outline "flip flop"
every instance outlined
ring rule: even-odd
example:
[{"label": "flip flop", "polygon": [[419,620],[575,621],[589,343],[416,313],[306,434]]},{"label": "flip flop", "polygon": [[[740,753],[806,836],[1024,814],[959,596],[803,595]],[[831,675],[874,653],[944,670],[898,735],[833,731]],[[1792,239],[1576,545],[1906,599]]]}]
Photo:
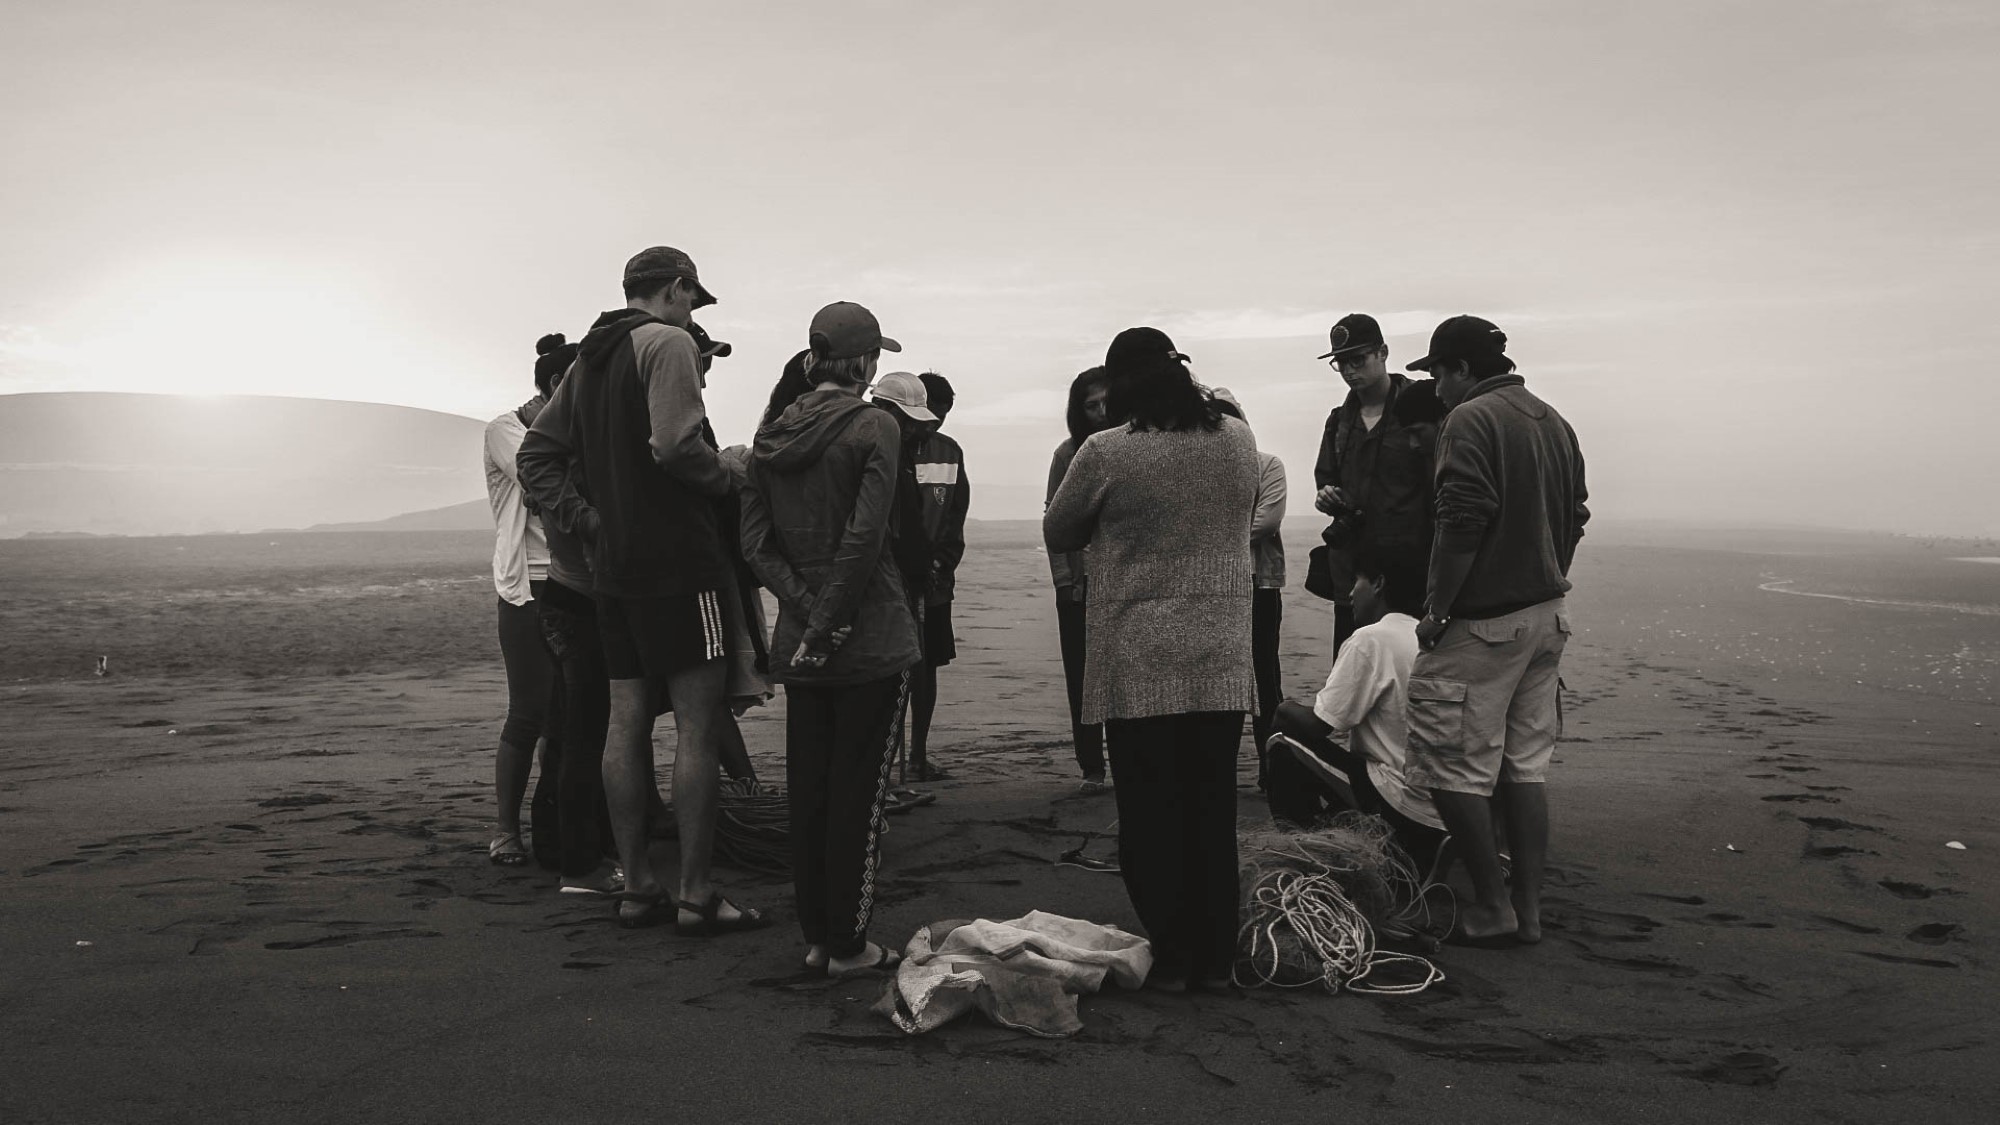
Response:
[{"label": "flip flop", "polygon": [[527,865],[531,857],[523,845],[519,832],[494,837],[489,843],[488,852],[490,862],[497,866],[516,867]]},{"label": "flip flop", "polygon": [[[712,892],[705,904],[698,905],[687,900],[675,900],[676,910],[696,914],[700,920],[692,925],[676,919],[676,931],[679,936],[710,938],[726,934],[758,930],[770,925],[771,921],[760,911],[754,908],[737,905],[717,892]],[[737,910],[737,917],[724,920],[718,914],[725,903]]]},{"label": "flip flop", "polygon": [[901,954],[885,946],[878,946],[879,957],[871,964],[851,968],[843,971],[835,972],[829,959],[826,969],[829,976],[842,981],[870,974],[893,971],[899,966],[903,959]]},{"label": "flip flop", "polygon": [[901,789],[890,792],[882,810],[886,816],[906,813],[912,810],[935,802],[937,798],[935,793],[906,789]]},{"label": "flip flop", "polygon": [[564,880],[559,886],[559,893],[566,895],[604,896],[617,894],[624,889],[624,879],[622,870],[614,869],[613,873],[593,882],[584,882],[572,883]]}]

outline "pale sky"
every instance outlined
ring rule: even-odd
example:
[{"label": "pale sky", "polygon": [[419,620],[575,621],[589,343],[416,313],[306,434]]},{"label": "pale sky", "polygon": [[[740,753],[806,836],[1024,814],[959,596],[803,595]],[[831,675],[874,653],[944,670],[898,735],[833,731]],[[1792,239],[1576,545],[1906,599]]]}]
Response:
[{"label": "pale sky", "polygon": [[742,441],[814,309],[835,298],[866,303],[908,350],[884,365],[951,376],[978,517],[1035,515],[1068,381],[1124,327],[1150,323],[1173,335],[1204,380],[1236,391],[1262,444],[1285,459],[1303,513],[1320,426],[1342,389],[1317,356],[1331,321],[1352,310],[1382,318],[1399,369],[1442,316],[1473,311],[1507,329],[1523,374],[1579,431],[1600,515],[2000,534],[1999,348],[2000,4],[1950,0],[1727,3],[922,3],[685,4],[138,2],[10,3],[0,48],[0,391],[113,390],[277,394],[393,402],[490,418],[529,395],[534,338],[617,306],[624,258],[656,242],[687,249],[721,301],[700,319],[737,350],[711,377],[710,408],[724,442]]}]

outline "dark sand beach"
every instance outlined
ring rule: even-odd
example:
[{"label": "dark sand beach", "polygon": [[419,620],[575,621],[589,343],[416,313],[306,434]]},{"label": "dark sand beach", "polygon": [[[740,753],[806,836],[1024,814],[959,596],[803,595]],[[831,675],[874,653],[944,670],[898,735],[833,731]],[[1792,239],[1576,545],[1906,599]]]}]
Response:
[{"label": "dark sand beach", "polygon": [[[0,543],[11,594],[0,606],[0,888],[1,1122],[1181,1121],[1851,1122],[1991,1120],[2000,1024],[1994,1013],[2000,726],[2000,568],[1890,538],[1808,548],[1585,539],[1577,566],[1567,734],[1556,764],[1548,940],[1532,950],[1440,952],[1447,981],[1417,996],[1109,993],[1086,999],[1076,1039],[1040,1041],[969,1021],[911,1040],[868,1011],[882,984],[801,977],[787,882],[723,871],[733,894],[778,913],[777,928],[709,943],[614,927],[603,904],[557,897],[553,876],[487,864],[492,749],[504,703],[484,534],[363,533]],[[875,934],[897,945],[930,920],[1049,911],[1136,927],[1117,878],[1050,863],[1114,817],[1110,798],[1075,797],[1047,572],[1033,524],[974,524],[956,611],[962,658],[945,673],[933,756],[956,770],[934,804],[892,822]],[[1302,696],[1325,676],[1325,605],[1287,591],[1286,688]],[[745,733],[765,776],[781,777],[783,700],[750,714]],[[1245,824],[1266,815],[1248,786],[1239,791]],[[1288,532],[1299,569],[1310,532]]]}]

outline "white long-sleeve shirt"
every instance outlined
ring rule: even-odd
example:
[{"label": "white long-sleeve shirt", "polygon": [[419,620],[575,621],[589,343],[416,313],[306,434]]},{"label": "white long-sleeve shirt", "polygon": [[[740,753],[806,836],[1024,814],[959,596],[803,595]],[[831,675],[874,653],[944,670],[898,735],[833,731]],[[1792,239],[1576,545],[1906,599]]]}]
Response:
[{"label": "white long-sleeve shirt", "polygon": [[516,457],[527,429],[515,411],[510,411],[492,420],[485,429],[484,470],[496,531],[492,568],[495,588],[500,598],[517,607],[533,600],[531,582],[543,580],[547,575],[548,553],[540,518],[528,512],[516,470]]}]

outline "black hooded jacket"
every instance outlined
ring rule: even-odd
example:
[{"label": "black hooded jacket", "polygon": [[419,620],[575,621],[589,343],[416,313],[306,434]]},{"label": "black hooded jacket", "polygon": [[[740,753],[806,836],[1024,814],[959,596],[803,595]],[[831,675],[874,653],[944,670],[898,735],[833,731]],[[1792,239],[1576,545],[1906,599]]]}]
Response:
[{"label": "black hooded jacket", "polygon": [[[814,390],[802,396],[755,436],[742,501],[742,549],[752,569],[780,603],[770,655],[773,675],[779,682],[824,685],[862,684],[898,674],[919,660],[916,620],[888,545],[900,467],[900,436],[896,421],[886,412],[842,391]],[[792,661],[801,648],[832,654],[817,668],[797,668]],[[845,626],[852,633],[835,648],[831,636]]]},{"label": "black hooded jacket", "polygon": [[624,597],[662,597],[721,589],[733,550],[720,536],[715,499],[731,491],[733,476],[705,435],[697,349],[687,333],[636,309],[602,313],[583,340],[578,358],[524,440],[517,461],[520,478],[550,523],[580,535],[588,545],[596,593]]}]

